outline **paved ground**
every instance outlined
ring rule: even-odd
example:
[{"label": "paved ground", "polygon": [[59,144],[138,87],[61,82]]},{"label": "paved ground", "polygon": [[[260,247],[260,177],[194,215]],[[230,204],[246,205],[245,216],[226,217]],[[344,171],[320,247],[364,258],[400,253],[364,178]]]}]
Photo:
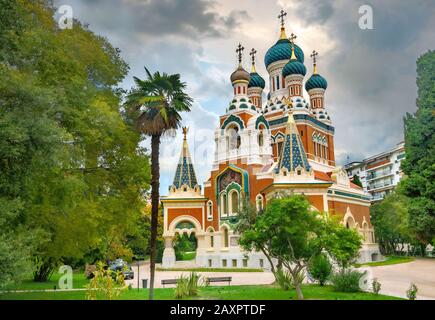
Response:
[{"label": "paved ground", "polygon": [[[406,293],[411,283],[416,284],[418,288],[417,299],[428,299],[435,300],[435,259],[417,259],[413,262],[386,266],[370,267],[360,268],[364,270],[369,270],[369,278],[377,278],[382,286],[381,293],[384,294],[406,298]],[[272,272],[230,272],[226,273],[218,272],[201,272],[200,274],[211,277],[220,276],[232,276],[233,280],[231,285],[252,285],[271,284],[274,280]],[[161,288],[161,279],[174,279],[178,277],[182,274],[187,274],[190,272],[174,271],[156,271],[156,288]],[[145,278],[149,280],[149,263],[145,262],[140,265],[140,280]],[[137,266],[132,266],[135,273],[135,279],[127,281],[135,288],[137,288]],[[177,265],[177,267],[190,267],[186,261],[186,265]],[[142,287],[141,280],[139,286]],[[216,285],[226,285],[217,283]]]},{"label": "paved ground", "polygon": [[435,259],[417,259],[412,262],[387,266],[383,266],[364,268],[369,270],[373,278],[377,277],[381,285],[381,293],[394,296],[402,297],[406,298],[406,292],[409,288],[411,283],[414,283],[418,288],[417,299],[426,299],[435,300]]},{"label": "paved ground", "polygon": [[[202,275],[208,277],[214,277],[231,276],[232,280],[231,285],[253,285],[270,284],[274,282],[274,275],[270,272],[198,272]],[[178,278],[182,274],[188,275],[190,271],[156,271],[155,276],[156,277],[155,286],[157,288],[161,288],[161,279],[174,279]],[[139,266],[140,280],[139,287],[142,288],[142,279],[149,279],[149,263],[145,262]],[[129,284],[132,284],[133,288],[137,288],[137,266],[132,266],[135,276],[134,280],[129,280],[125,281]],[[226,283],[216,283],[213,285],[226,285]],[[181,267],[178,264],[177,267]],[[184,264],[182,267],[186,267]]]}]

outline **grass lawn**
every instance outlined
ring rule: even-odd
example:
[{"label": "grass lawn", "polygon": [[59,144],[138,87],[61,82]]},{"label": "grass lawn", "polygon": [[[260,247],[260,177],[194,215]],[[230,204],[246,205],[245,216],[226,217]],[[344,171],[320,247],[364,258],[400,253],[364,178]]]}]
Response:
[{"label": "grass lawn", "polygon": [[[59,288],[58,282],[61,274],[54,272],[50,280],[46,282],[34,282],[31,275],[29,275],[29,278],[21,282],[20,284],[6,288],[9,290],[29,290],[50,289],[54,289],[54,287]],[[73,288],[84,288],[86,284],[90,282],[84,275],[84,271],[78,271],[73,273]]]},{"label": "grass lawn", "polygon": [[398,264],[411,262],[415,260],[415,258],[414,257],[396,256],[388,256],[385,261],[381,261],[373,262],[362,264],[355,264],[356,267],[367,266],[375,267],[376,266],[381,266]]},{"label": "grass lawn", "polygon": [[156,268],[157,271],[180,271],[201,272],[250,272],[263,272],[263,269],[245,268]]},{"label": "grass lawn", "polygon": [[181,254],[181,261],[189,261],[195,259],[196,255],[196,251],[192,251],[194,252],[183,252],[179,253]]},{"label": "grass lawn", "polygon": [[[189,299],[210,300],[296,300],[296,295],[295,290],[285,291],[278,287],[273,285],[262,285],[260,286],[235,286],[209,287],[201,288],[198,296]],[[346,293],[334,292],[331,286],[321,287],[317,285],[305,285],[303,288],[305,299],[322,300],[401,300],[400,298],[363,292],[353,293]],[[0,295],[0,300],[82,300],[86,298],[86,291],[64,292],[41,292],[19,293],[7,293]],[[126,291],[120,296],[119,300],[146,300],[148,297],[148,289],[132,289]],[[160,288],[155,290],[155,298],[158,300],[170,300],[174,299],[174,288]]]}]

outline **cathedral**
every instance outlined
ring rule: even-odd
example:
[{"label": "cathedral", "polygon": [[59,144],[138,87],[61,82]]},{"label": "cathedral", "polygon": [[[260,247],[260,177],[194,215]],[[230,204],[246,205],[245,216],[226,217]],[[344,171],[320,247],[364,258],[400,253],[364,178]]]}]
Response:
[{"label": "cathedral", "polygon": [[[325,102],[325,96],[328,84],[317,68],[317,52],[312,51],[313,68],[312,73],[305,82],[307,71],[304,51],[295,43],[296,35],[287,36],[284,23],[285,12],[281,11],[281,33],[279,39],[266,53],[264,61],[268,74],[269,92],[264,102],[265,79],[256,71],[255,48],[250,53],[252,62],[251,73],[247,72],[242,65],[243,46],[239,45],[236,51],[238,55],[238,66],[230,77],[233,88],[233,97],[220,120],[214,136],[215,146],[214,160],[208,180],[203,183],[203,187],[198,183],[186,138],[188,128],[183,128],[184,137],[179,161],[173,182],[168,191],[168,195],[160,199],[163,205],[165,246],[162,264],[164,268],[173,267],[176,261],[173,245],[177,235],[193,235],[197,238],[196,263],[197,267],[228,268],[271,268],[262,252],[245,252],[238,245],[239,236],[234,230],[239,211],[247,199],[260,211],[267,206],[268,201],[278,193],[293,193],[306,195],[314,210],[340,216],[343,225],[357,230],[364,239],[358,260],[362,262],[377,261],[381,257],[370,220],[370,200],[360,187],[352,183],[343,169],[336,166],[334,151],[334,127]],[[309,98],[304,99],[304,88]]]}]

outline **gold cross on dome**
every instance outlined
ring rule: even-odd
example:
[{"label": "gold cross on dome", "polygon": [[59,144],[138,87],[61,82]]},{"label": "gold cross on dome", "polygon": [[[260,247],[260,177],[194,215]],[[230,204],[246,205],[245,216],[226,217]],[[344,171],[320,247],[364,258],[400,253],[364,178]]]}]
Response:
[{"label": "gold cross on dome", "polygon": [[313,64],[316,64],[317,62],[318,51],[317,53],[314,49],[313,52],[310,56],[311,56],[312,59],[313,57]]},{"label": "gold cross on dome", "polygon": [[239,43],[238,47],[237,47],[236,52],[238,55],[238,59],[240,65],[242,62],[242,53],[245,48]]},{"label": "gold cross on dome", "polygon": [[292,45],[294,45],[294,41],[297,37],[293,32],[289,38],[289,42],[290,41]]},{"label": "gold cross on dome", "polygon": [[288,14],[283,10],[281,10],[279,15],[278,18],[279,19],[281,20],[281,27],[284,27],[284,17]]}]

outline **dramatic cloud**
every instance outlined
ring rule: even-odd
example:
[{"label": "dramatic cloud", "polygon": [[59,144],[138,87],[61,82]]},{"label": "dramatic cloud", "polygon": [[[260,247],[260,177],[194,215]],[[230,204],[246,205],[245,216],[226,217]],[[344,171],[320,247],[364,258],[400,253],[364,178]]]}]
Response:
[{"label": "dramatic cloud", "polygon": [[[305,52],[307,68],[311,74],[312,67],[309,56],[313,49],[319,51],[319,71],[328,81],[329,86],[326,95],[326,104],[336,129],[335,144],[338,163],[343,164],[348,156],[351,160],[357,160],[391,148],[403,138],[403,114],[415,111],[415,100],[417,96],[415,62],[419,55],[435,47],[435,7],[432,0],[399,1],[393,0],[374,1],[368,0],[289,0],[265,1],[243,0],[236,1],[222,0],[56,0],[57,5],[68,4],[73,7],[75,17],[89,25],[90,29],[108,38],[114,46],[119,47],[132,70],[122,85],[127,90],[133,85],[132,76],[145,77],[144,67],[169,73],[180,73],[195,101],[193,112],[183,115],[183,122],[190,127],[189,143],[194,160],[199,182],[207,179],[213,156],[214,132],[219,115],[223,114],[232,96],[232,92],[229,77],[236,64],[234,49],[239,41],[249,50],[254,47],[258,50],[257,70],[267,80],[267,75],[263,62],[264,54],[279,36],[278,12],[283,8],[288,12],[286,26],[288,31],[298,34],[297,42]],[[162,170],[161,189],[164,194],[172,180],[181,145],[181,133],[174,139],[166,139],[162,146]],[[361,30],[358,25],[359,7],[367,4],[373,7],[374,30]],[[247,54],[245,67],[249,68]]]}]

